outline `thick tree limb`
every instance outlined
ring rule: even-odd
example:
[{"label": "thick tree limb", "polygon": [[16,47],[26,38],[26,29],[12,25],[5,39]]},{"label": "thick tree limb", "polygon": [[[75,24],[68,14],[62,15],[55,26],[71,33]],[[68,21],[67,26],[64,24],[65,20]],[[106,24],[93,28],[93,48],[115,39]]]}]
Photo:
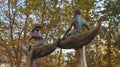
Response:
[{"label": "thick tree limb", "polygon": [[[32,50],[31,51],[33,52],[27,52],[31,54],[25,54],[27,55],[31,55],[31,59],[35,59],[38,58],[43,57],[50,54],[51,53],[58,47],[64,49],[76,49],[81,48],[85,45],[91,42],[97,34],[98,33],[101,26],[101,23],[97,23],[99,24],[93,29],[91,29],[91,30],[84,33],[82,33],[78,35],[74,35],[68,38],[65,39],[67,40],[60,40],[60,38],[54,43],[46,45],[40,46],[34,46],[36,47]],[[25,51],[24,53],[26,53]]]},{"label": "thick tree limb", "polygon": [[99,24],[93,29],[91,29],[91,30],[84,33],[82,33],[78,35],[74,35],[70,37],[69,37],[65,40],[60,42],[58,45],[59,48],[66,49],[76,49],[81,48],[85,45],[91,42],[97,34],[98,33],[101,26],[101,23],[97,23]]},{"label": "thick tree limb", "polygon": [[42,46],[35,46],[35,47],[32,51],[31,55],[31,59],[35,59],[38,58],[43,57],[50,54],[51,53],[57,48],[57,44],[59,43],[60,39],[60,37],[57,41],[51,44],[47,44]]}]

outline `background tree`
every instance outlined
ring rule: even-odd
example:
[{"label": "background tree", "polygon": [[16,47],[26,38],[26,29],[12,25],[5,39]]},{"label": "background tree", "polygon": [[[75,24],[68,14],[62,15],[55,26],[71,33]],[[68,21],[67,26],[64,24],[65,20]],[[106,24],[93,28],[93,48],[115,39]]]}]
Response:
[{"label": "background tree", "polygon": [[[95,0],[91,1],[87,0],[74,0],[69,1],[57,0],[1,0],[0,3],[0,52],[0,56],[1,54],[0,61],[0,66],[3,65],[7,65],[6,67],[10,66],[11,67],[23,67],[27,64],[26,57],[22,52],[21,47],[22,44],[25,44],[27,47],[27,41],[30,36],[30,32],[35,22],[36,23],[40,23],[42,27],[42,32],[45,36],[47,41],[51,44],[54,40],[51,36],[52,33],[55,37],[57,37],[63,34],[67,27],[69,23],[72,16],[73,12],[72,10],[76,7],[78,7],[84,10],[83,13],[82,17],[85,18],[92,28],[96,25],[97,20],[99,20],[100,16],[104,16],[106,17],[103,21],[102,27],[100,32],[99,33],[99,34],[91,43],[87,45],[87,50],[86,48],[87,54],[87,61],[88,67],[112,67],[110,66],[119,67],[120,65],[120,59],[119,61],[120,55],[120,33],[119,35],[120,14],[119,10],[120,6],[120,1],[118,0],[103,1]],[[60,49],[59,48],[50,55],[43,58],[38,59],[37,62],[37,66],[50,67],[56,67],[58,66],[58,62]],[[68,50],[62,50],[62,53],[60,59],[60,63],[61,67],[75,67],[76,65],[76,59],[74,58],[75,54],[74,50],[68,52],[67,51]],[[64,53],[65,51],[68,53]]]}]

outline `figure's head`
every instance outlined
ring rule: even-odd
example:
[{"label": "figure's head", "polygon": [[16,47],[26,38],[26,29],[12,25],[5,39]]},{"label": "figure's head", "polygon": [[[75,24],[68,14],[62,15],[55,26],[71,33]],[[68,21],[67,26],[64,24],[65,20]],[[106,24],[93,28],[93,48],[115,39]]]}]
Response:
[{"label": "figure's head", "polygon": [[32,32],[37,31],[38,32],[41,28],[40,24],[35,24],[33,30],[32,28]]},{"label": "figure's head", "polygon": [[82,11],[80,8],[75,8],[74,11],[75,14],[77,14],[81,15]]}]

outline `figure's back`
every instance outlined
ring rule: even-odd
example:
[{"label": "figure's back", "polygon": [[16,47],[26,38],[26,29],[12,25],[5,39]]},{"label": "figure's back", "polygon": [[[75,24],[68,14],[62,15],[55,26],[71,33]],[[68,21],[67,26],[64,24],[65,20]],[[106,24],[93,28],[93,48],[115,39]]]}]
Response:
[{"label": "figure's back", "polygon": [[78,15],[74,18],[77,20],[73,22],[75,22],[74,25],[74,29],[78,30],[76,31],[80,33],[81,30],[85,23],[86,23],[84,19],[83,19]]}]

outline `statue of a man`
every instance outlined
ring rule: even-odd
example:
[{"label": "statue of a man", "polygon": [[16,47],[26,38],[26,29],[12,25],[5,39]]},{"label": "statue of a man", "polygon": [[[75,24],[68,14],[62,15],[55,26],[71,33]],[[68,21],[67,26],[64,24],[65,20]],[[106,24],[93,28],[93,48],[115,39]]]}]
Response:
[{"label": "statue of a man", "polygon": [[78,8],[77,7],[74,11],[74,16],[72,18],[68,28],[64,34],[63,37],[64,40],[67,34],[68,35],[70,34],[68,33],[71,29],[73,25],[74,29],[74,31],[72,33],[80,34],[81,32],[82,27],[84,26],[89,30],[90,30],[90,26],[89,25],[85,20],[80,17],[80,16],[82,12],[82,10]]},{"label": "statue of a man", "polygon": [[[31,67],[35,67],[36,61],[36,59],[32,59],[31,57],[31,55],[33,51],[34,48],[38,46],[42,46],[42,45],[46,44],[46,42],[43,36],[40,32],[41,26],[39,24],[35,24],[34,29],[33,27],[32,32],[30,38],[29,37],[28,42],[29,48],[27,48],[23,45],[22,44],[22,48],[24,52],[27,56],[30,56],[29,59],[30,64],[29,62],[30,66]],[[30,43],[33,38],[34,42],[35,45],[30,44]]]},{"label": "statue of a man", "polygon": [[[41,46],[46,43],[45,42],[44,36],[40,33],[41,26],[39,24],[35,24],[34,28],[32,29],[32,33],[30,38],[28,40],[29,49],[31,46],[37,46],[37,45]],[[31,45],[30,42],[33,38],[34,40],[35,45]]]},{"label": "statue of a man", "polygon": [[[80,17],[81,13],[82,15],[82,10],[78,8],[77,7],[74,11],[74,16],[72,18],[68,28],[64,34],[63,35],[63,39],[62,37],[63,41],[67,36],[74,35],[82,33],[81,32],[82,27],[84,26],[89,30],[90,30],[90,26],[89,25],[85,20]],[[80,55],[82,55],[81,58],[77,58],[78,60],[78,62],[80,63],[84,63],[82,64],[87,65],[83,67],[86,67],[88,65],[84,62],[86,62],[85,51],[85,46],[83,46],[83,49],[81,53],[84,53]],[[73,33],[69,33],[69,31],[70,31],[73,26],[74,28],[72,32]],[[80,62],[79,61],[81,61],[81,59],[83,59],[82,62]],[[77,66],[79,67],[79,65]],[[81,67],[81,66],[80,65],[80,67]]]}]

